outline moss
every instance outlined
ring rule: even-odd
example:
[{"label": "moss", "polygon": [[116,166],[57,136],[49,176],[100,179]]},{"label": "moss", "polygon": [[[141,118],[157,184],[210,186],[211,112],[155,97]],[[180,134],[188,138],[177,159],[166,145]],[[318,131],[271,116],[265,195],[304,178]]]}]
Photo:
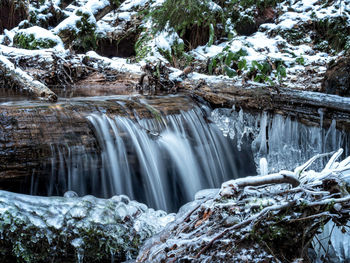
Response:
[{"label": "moss", "polygon": [[36,39],[34,35],[32,34],[27,34],[24,32],[18,32],[14,37],[14,46],[22,48],[31,50],[38,49],[54,48],[58,43],[52,40],[53,39],[48,39],[44,38]]}]

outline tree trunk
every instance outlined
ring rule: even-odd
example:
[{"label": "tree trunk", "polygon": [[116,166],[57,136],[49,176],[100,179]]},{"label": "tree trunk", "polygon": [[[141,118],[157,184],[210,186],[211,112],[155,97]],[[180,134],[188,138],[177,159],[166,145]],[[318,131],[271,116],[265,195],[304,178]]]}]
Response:
[{"label": "tree trunk", "polygon": [[0,3],[0,34],[2,34],[5,28],[9,30],[13,28],[19,24],[22,20],[28,19],[29,11],[29,1],[25,0],[18,0],[20,1],[12,0],[1,0]]}]

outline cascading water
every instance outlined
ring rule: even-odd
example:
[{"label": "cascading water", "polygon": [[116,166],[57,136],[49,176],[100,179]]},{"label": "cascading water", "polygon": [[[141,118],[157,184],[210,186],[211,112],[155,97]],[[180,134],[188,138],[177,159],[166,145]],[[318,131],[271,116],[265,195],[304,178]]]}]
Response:
[{"label": "cascading water", "polygon": [[91,194],[106,197],[118,194],[124,194],[132,198],[146,203],[152,207],[169,211],[175,211],[183,203],[191,200],[196,192],[205,188],[218,188],[224,181],[241,176],[255,174],[255,168],[251,153],[249,158],[240,159],[235,145],[218,130],[206,117],[211,112],[206,108],[195,107],[194,109],[179,114],[164,116],[157,113],[153,119],[141,119],[137,114],[135,119],[119,116],[109,117],[105,114],[90,114],[87,118],[91,122],[97,142],[100,154],[90,154],[81,146],[69,146],[52,147],[53,156],[52,161],[52,174],[49,189],[49,195],[59,194],[68,190],[73,190],[80,195]]},{"label": "cascading water", "polygon": [[[336,129],[335,120],[328,129],[306,126],[288,117],[266,114],[254,115],[233,109],[217,109],[211,112],[207,107],[194,107],[175,114],[170,111],[170,115],[162,114],[147,101],[137,100],[143,112],[147,111],[152,113],[153,118],[146,117],[135,110],[126,109],[118,112],[128,113],[122,116],[115,114],[106,115],[104,110],[86,116],[91,129],[87,134],[94,134],[96,144],[91,145],[75,143],[51,144],[51,176],[47,192],[50,195],[60,195],[71,189],[81,195],[91,194],[102,197],[110,197],[117,194],[124,194],[139,201],[147,203],[151,207],[175,212],[180,205],[192,199],[199,189],[220,187],[221,183],[232,178],[253,175],[257,173],[264,174],[286,169],[291,170],[316,154],[344,148],[344,155],[349,156],[350,135]],[[349,238],[344,238],[340,231],[331,231],[336,237],[337,242],[331,241],[336,259],[349,254],[346,243]],[[31,190],[31,194],[37,194],[37,185],[33,179]],[[318,169],[324,166],[321,159],[311,169]],[[123,107],[125,103],[116,102]]]},{"label": "cascading water", "polygon": [[[52,145],[51,179],[48,190],[49,195],[61,194],[68,190],[76,191],[80,195],[92,194],[97,196],[108,197],[118,194],[123,194],[147,204],[152,207],[169,211],[175,211],[182,204],[192,199],[199,189],[219,187],[221,183],[232,178],[255,174],[261,158],[267,158],[268,172],[274,172],[284,169],[292,169],[318,153],[334,151],[342,146],[345,150],[345,155],[349,155],[349,136],[335,128],[335,121],[328,130],[317,127],[310,127],[279,115],[271,116],[265,113],[257,116],[239,111],[224,109],[217,109],[211,112],[205,107],[184,111],[180,114],[162,115],[144,101],[141,101],[142,106],[153,111],[154,118],[142,118],[134,111],[132,118],[119,116],[109,117],[104,113],[91,114],[87,117],[90,122],[97,141],[97,148],[91,152],[82,145]],[[316,166],[321,167],[323,164],[321,159]],[[32,193],[37,193],[34,186]]]}]

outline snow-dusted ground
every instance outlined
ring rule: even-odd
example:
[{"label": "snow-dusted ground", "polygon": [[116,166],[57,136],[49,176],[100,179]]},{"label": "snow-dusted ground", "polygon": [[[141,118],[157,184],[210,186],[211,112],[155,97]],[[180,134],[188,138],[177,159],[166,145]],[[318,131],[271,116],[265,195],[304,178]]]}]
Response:
[{"label": "snow-dusted ground", "polygon": [[[213,58],[222,52],[235,52],[242,50],[246,53],[245,59],[248,66],[243,71],[247,72],[254,61],[260,62],[282,60],[286,68],[287,74],[283,81],[284,85],[301,89],[306,88],[317,91],[320,87],[320,83],[328,62],[340,55],[335,52],[331,55],[314,49],[308,36],[306,36],[301,45],[293,45],[280,35],[273,33],[293,29],[297,30],[314,19],[322,19],[332,17],[344,16],[349,18],[350,1],[337,1],[333,4],[328,5],[316,0],[288,0],[277,5],[276,9],[280,14],[274,23],[267,23],[260,26],[258,31],[250,36],[238,36],[232,23],[227,26],[231,29],[232,39],[217,42],[210,46],[208,44],[187,52],[198,61],[202,61],[204,65],[208,59]],[[147,8],[154,8],[164,2],[164,0],[127,0],[115,11],[111,12],[97,22],[94,17],[98,10],[104,8],[109,2],[105,0],[93,1],[80,0],[76,5],[71,5],[63,11],[68,17],[55,27],[46,31],[37,28],[21,29],[17,27],[9,31],[5,30],[4,34],[0,37],[0,43],[7,46],[13,46],[13,36],[21,30],[29,34],[35,31],[35,35],[41,38],[50,38],[59,44],[49,51],[58,53],[67,52],[56,35],[64,29],[78,30],[75,25],[78,18],[77,13],[79,11],[89,15],[88,22],[96,26],[96,33],[102,36],[108,36],[119,30],[123,30],[123,24],[132,23],[138,11]],[[147,61],[167,61],[160,51],[171,51],[171,47],[175,44],[183,44],[182,40],[175,31],[168,27],[168,30],[156,34],[143,44],[149,48],[145,57],[138,63],[132,66],[128,65],[130,62],[126,60],[116,63],[106,60],[111,66],[117,69],[123,68],[136,73],[140,73],[140,66]],[[195,79],[207,79],[213,81],[218,81],[229,78],[225,76],[209,76],[193,72],[188,77]],[[0,52],[7,56],[8,52],[22,54],[22,50],[9,50],[4,46],[0,46]],[[151,30],[153,26],[151,19],[144,19],[141,27]],[[48,8],[49,2],[47,1],[38,9],[31,5],[31,11],[39,12]],[[269,77],[277,84],[276,68]],[[172,77],[176,78],[181,74],[180,70],[173,69]],[[46,55],[48,50],[34,51],[37,55]],[[244,74],[233,77],[233,81],[241,81]],[[214,9],[220,8],[213,1],[210,6]],[[47,15],[39,14],[37,19],[44,19]],[[55,9],[60,2],[55,1]]]}]

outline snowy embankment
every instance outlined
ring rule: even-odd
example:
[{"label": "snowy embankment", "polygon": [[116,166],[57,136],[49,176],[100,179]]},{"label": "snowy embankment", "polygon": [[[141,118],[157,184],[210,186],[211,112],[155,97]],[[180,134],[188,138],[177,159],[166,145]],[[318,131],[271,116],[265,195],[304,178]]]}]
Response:
[{"label": "snowy embankment", "polygon": [[[273,22],[269,21],[260,25],[255,33],[247,36],[237,34],[236,29],[237,25],[228,19],[224,25],[228,38],[221,38],[183,53],[183,56],[193,61],[193,72],[186,76],[192,79],[203,79],[217,82],[223,79],[231,79],[236,82],[245,82],[253,80],[271,85],[282,85],[293,88],[316,91],[320,90],[320,84],[328,62],[345,53],[324,47],[331,44],[325,40],[317,45],[313,38],[318,37],[309,27],[315,27],[319,21],[326,21],[340,17],[349,18],[350,1],[340,1],[340,3],[328,4],[316,0],[288,1],[277,3],[274,9],[275,17]],[[43,51],[35,51],[36,55],[43,56],[49,52],[54,52],[57,56],[69,52],[70,48],[77,49],[95,49],[100,39],[111,38],[130,28],[130,24],[135,24],[135,32],[142,32],[137,36],[136,43],[130,43],[130,49],[135,48],[138,63],[133,63],[129,60],[118,60],[113,62],[106,58],[103,64],[108,64],[117,70],[123,69],[140,74],[141,66],[148,62],[155,63],[160,61],[173,66],[175,49],[183,49],[184,41],[174,29],[169,27],[165,30],[160,32],[153,32],[154,21],[151,15],[143,17],[142,12],[149,12],[160,7],[166,1],[160,0],[156,1],[150,0],[125,1],[116,9],[101,17],[95,18],[99,12],[108,6],[108,1],[79,1],[62,10],[55,4],[55,8],[64,14],[65,19],[56,26],[47,26],[44,22],[50,20],[50,14],[39,13],[49,8],[49,1],[46,2],[38,9],[31,5],[31,11],[36,14],[37,24],[43,24],[48,29],[35,30],[34,38],[38,40],[43,39],[52,43],[49,48],[39,47]],[[19,47],[16,41],[16,35],[24,33],[31,36],[35,27],[27,28],[27,22],[9,31],[7,29],[0,38],[2,45]],[[11,50],[11,55],[6,47],[0,48],[3,55],[10,56],[23,54],[22,50]],[[182,69],[172,68],[171,78],[176,79],[182,74]],[[254,11],[251,7],[241,12],[241,16],[254,17]],[[222,8],[212,1],[208,1],[208,6],[216,12]],[[226,57],[233,59],[230,67]],[[93,57],[98,55],[92,53],[88,53]],[[58,36],[62,37],[64,44],[60,40]]]}]

